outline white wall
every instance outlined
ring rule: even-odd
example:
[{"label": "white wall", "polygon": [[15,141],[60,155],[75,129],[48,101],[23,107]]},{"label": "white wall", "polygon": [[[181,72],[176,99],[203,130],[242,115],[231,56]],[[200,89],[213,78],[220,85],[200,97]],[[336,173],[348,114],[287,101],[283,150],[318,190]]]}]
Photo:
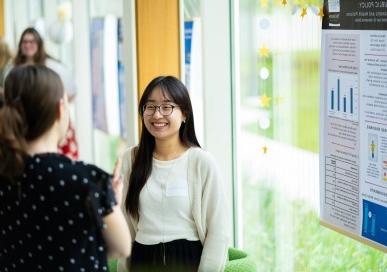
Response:
[{"label": "white wall", "polygon": [[93,148],[93,141],[92,102],[91,78],[90,57],[90,47],[89,28],[90,22],[88,1],[73,1],[73,17],[74,31],[73,45],[74,51],[73,60],[74,76],[78,92],[77,97],[75,101],[76,105],[76,125],[78,141],[79,145],[80,159],[90,162],[93,162],[94,157]]},{"label": "white wall", "polygon": [[202,45],[203,57],[202,61],[203,77],[203,91],[204,99],[203,103],[204,113],[204,147],[216,157],[222,174],[224,178],[224,183],[231,206],[233,203],[233,182],[236,173],[234,167],[233,155],[235,151],[233,139],[233,127],[234,123],[233,110],[233,96],[232,83],[233,85],[231,38],[231,19],[230,15],[231,9],[229,1],[219,0],[203,1],[201,3],[202,33]]}]

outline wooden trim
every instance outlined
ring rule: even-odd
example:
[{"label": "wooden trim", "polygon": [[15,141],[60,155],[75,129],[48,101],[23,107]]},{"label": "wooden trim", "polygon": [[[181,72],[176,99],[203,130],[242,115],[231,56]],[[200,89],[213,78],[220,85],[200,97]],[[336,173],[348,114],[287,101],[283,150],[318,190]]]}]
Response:
[{"label": "wooden trim", "polygon": [[332,230],[342,234],[356,240],[385,253],[387,253],[387,247],[384,247],[379,244],[365,238],[363,238],[354,234],[339,228],[340,227],[335,226],[324,221],[320,220],[320,225],[324,226]]},{"label": "wooden trim", "polygon": [[179,0],[136,0],[136,21],[137,43],[137,65],[138,87],[138,99],[140,99],[144,89],[149,82],[155,77],[161,75],[172,75],[180,78],[180,32],[179,9]]},{"label": "wooden trim", "polygon": [[5,33],[5,26],[4,28],[5,22],[4,5],[4,0],[0,0],[0,37],[4,37]]}]

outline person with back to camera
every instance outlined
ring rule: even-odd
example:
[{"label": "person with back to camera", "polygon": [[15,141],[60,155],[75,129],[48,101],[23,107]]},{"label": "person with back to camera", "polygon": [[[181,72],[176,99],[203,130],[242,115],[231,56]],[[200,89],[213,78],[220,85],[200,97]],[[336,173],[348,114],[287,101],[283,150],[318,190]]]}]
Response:
[{"label": "person with back to camera", "polygon": [[[128,213],[128,222],[134,242],[131,257],[127,260],[129,271],[197,271],[214,272],[223,271],[227,256],[230,229],[225,195],[221,178],[216,163],[211,155],[200,147],[195,134],[193,113],[190,99],[187,89],[177,78],[170,76],[161,76],[152,80],[146,88],[139,103],[139,113],[142,118],[141,140],[138,146],[130,148],[123,156],[124,196],[125,201],[123,209]],[[121,260],[120,268],[123,272],[123,265]]]},{"label": "person with back to camera", "polygon": [[[36,64],[45,65],[57,73],[60,77],[64,86],[64,89],[67,94],[69,102],[71,102],[75,99],[76,93],[76,89],[75,84],[69,72],[64,65],[47,54],[44,45],[44,41],[36,29],[29,27],[24,30],[19,41],[17,53],[14,62],[15,66],[26,64]],[[71,121],[70,121],[66,136],[59,146],[60,153],[65,155],[72,159],[78,159],[79,156],[78,151],[78,145],[74,128]]]},{"label": "person with back to camera", "polygon": [[120,206],[123,186],[119,174],[119,160],[113,177],[97,167],[78,161],[73,161],[66,157],[57,153],[57,144],[64,136],[69,122],[68,101],[59,76],[48,67],[37,65],[23,65],[15,68],[10,72],[5,82],[4,97],[4,104],[0,109],[0,265],[0,271],[107,271],[107,255],[128,257],[131,246],[130,233]]}]

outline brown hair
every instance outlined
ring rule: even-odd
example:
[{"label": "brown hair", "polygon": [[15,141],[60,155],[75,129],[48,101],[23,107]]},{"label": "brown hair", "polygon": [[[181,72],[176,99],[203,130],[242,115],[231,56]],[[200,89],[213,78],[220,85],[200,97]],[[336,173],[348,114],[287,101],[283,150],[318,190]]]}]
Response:
[{"label": "brown hair", "polygon": [[36,29],[30,27],[26,29],[23,32],[19,41],[17,54],[14,61],[14,64],[17,65],[25,64],[27,61],[27,59],[25,55],[23,55],[21,48],[24,37],[27,34],[31,34],[33,35],[38,47],[38,49],[33,59],[35,64],[45,64],[46,59],[49,57],[45,50],[44,46],[44,42],[42,38]]},{"label": "brown hair", "polygon": [[57,107],[58,103],[64,94],[63,86],[60,78],[53,70],[41,65],[23,65],[13,69],[9,74],[5,82],[4,93],[4,105],[0,109],[0,176],[12,179],[22,173],[24,166],[24,158],[26,154],[27,143],[38,138],[46,132],[55,122],[57,115]]}]

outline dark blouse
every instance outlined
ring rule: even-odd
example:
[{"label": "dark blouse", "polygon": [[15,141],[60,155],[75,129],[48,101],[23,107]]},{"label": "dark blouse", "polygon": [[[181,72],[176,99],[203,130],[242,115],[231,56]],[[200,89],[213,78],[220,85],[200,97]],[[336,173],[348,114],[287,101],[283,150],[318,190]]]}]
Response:
[{"label": "dark blouse", "polygon": [[26,158],[25,171],[21,178],[12,183],[0,179],[0,271],[107,271],[107,249],[101,230],[106,227],[103,222],[102,218],[112,212],[113,207],[116,203],[111,184],[111,176],[95,166],[76,161],[72,161],[64,156],[53,153],[45,153]]}]

